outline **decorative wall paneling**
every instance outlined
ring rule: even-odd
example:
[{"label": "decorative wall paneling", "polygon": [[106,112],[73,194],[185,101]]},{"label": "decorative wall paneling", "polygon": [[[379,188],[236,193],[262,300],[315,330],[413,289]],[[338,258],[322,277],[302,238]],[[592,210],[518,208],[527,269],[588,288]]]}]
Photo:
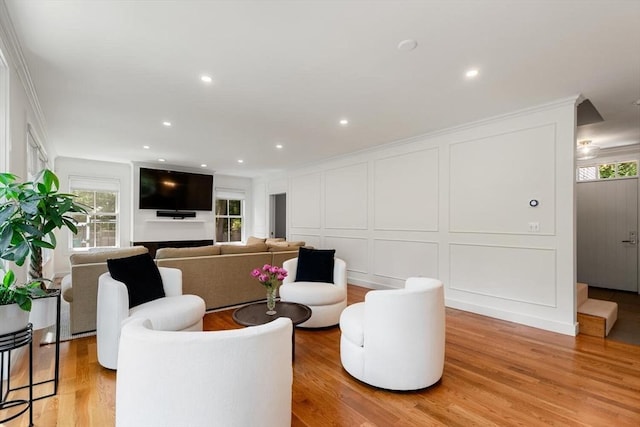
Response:
[{"label": "decorative wall paneling", "polygon": [[325,216],[324,227],[328,229],[345,229],[366,230],[368,226],[368,166],[366,162],[326,171],[324,177],[325,182],[324,187],[325,200],[324,205]]},{"label": "decorative wall paneling", "polygon": [[[318,247],[335,247],[349,263],[349,283],[371,287],[401,287],[406,278],[412,276],[439,277],[445,284],[445,295],[448,306],[571,335],[576,333],[575,295],[574,178],[575,112],[576,96],[536,107],[387,145],[289,172],[289,201],[292,213],[290,237]],[[540,204],[532,208],[528,202],[535,199]],[[362,211],[366,204],[366,218]]]},{"label": "decorative wall paneling", "polygon": [[337,256],[345,260],[348,272],[357,272],[365,274],[369,272],[368,247],[368,239],[366,238],[345,237],[333,236],[326,236],[324,239],[324,246],[328,248],[332,248],[336,250],[336,256]]},{"label": "decorative wall paneling", "polygon": [[374,230],[383,230],[438,231],[438,211],[439,171],[438,148],[428,148],[428,149],[401,154],[374,160],[374,183],[373,187],[374,201]]},{"label": "decorative wall paneling", "polygon": [[[532,128],[515,130],[501,134],[456,143],[449,146],[450,154],[449,170],[450,231],[474,233],[511,233],[520,234],[531,233],[551,235],[555,234],[555,151],[556,139],[555,124],[551,123]],[[539,231],[533,231],[528,225],[536,223]],[[531,199],[539,202],[537,207],[530,206]]]}]

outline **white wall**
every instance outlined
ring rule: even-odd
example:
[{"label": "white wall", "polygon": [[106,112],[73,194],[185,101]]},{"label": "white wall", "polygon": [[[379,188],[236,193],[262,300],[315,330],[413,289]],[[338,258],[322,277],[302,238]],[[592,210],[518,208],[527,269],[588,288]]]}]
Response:
[{"label": "white wall", "polygon": [[[70,178],[100,179],[118,181],[120,190],[119,207],[119,222],[120,228],[119,232],[120,238],[118,244],[120,248],[130,246],[132,231],[132,185],[131,181],[132,169],[131,164],[100,161],[65,157],[57,157],[55,161],[55,170],[60,180],[62,190],[68,193]],[[55,273],[61,273],[70,271],[69,256],[74,252],[71,246],[70,233],[66,230],[57,233],[58,245],[55,251]]]},{"label": "white wall", "polygon": [[[27,179],[27,131],[30,126],[34,134],[50,159],[55,157],[55,152],[48,142],[46,136],[44,121],[29,73],[19,47],[14,43],[17,39],[10,24],[4,3],[0,3],[0,136],[0,164],[1,170],[10,172],[23,179]],[[27,277],[27,267],[19,268],[13,267],[19,282],[25,281]],[[53,277],[53,263],[50,261],[43,266],[43,273],[45,277]]]},{"label": "white wall", "polygon": [[[380,148],[288,171],[288,239],[303,240],[316,247],[335,248],[338,256],[347,260],[350,283],[373,287],[401,287],[408,276],[439,277],[445,284],[446,302],[448,306],[572,335],[576,333],[575,304],[574,203],[575,97],[503,116],[385,146]],[[253,185],[258,191],[268,192],[269,179],[260,179]],[[261,206],[265,205],[264,194],[256,194]],[[539,207],[528,206],[531,199],[539,200]],[[538,231],[531,231],[532,223],[537,224]]]}]

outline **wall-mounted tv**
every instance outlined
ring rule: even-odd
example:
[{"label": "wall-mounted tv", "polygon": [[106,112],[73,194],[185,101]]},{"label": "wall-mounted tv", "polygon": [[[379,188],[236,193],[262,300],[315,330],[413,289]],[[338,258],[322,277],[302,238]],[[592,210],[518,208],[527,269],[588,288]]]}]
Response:
[{"label": "wall-mounted tv", "polygon": [[139,209],[187,210],[212,211],[213,176],[210,175],[144,168],[140,168],[139,185]]}]

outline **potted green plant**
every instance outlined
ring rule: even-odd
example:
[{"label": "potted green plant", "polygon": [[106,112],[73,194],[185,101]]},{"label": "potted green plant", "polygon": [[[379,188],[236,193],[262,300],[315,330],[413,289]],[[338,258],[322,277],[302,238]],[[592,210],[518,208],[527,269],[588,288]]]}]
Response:
[{"label": "potted green plant", "polygon": [[67,213],[86,213],[85,207],[75,202],[73,195],[59,192],[59,178],[51,171],[46,169],[39,173],[34,181],[19,182],[18,177],[10,173],[0,173],[0,259],[13,262],[20,267],[30,258],[29,281],[23,284],[17,283],[15,273],[2,263],[3,276],[0,288],[0,309],[5,308],[15,313],[15,307],[6,308],[15,305],[27,314],[31,309],[33,298],[46,295],[42,270],[42,248],[52,249],[56,247],[55,229],[69,228],[75,234],[77,229],[73,218]]}]

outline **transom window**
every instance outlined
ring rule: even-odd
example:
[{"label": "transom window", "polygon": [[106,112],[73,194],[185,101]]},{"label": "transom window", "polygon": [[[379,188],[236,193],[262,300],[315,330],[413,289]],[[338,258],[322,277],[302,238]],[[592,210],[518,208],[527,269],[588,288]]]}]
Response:
[{"label": "transom window", "polygon": [[617,178],[636,177],[638,176],[638,161],[627,161],[625,162],[615,162],[590,166],[578,167],[577,170],[577,181],[602,180]]},{"label": "transom window", "polygon": [[71,215],[77,222],[78,233],[72,236],[72,248],[107,248],[119,246],[119,186],[117,182],[110,181],[70,180],[70,192],[76,196],[76,202],[83,204],[87,207],[87,214],[75,213]]},{"label": "transom window", "polygon": [[242,241],[242,233],[244,204],[244,200],[232,199],[216,199],[216,242],[238,242]]}]

